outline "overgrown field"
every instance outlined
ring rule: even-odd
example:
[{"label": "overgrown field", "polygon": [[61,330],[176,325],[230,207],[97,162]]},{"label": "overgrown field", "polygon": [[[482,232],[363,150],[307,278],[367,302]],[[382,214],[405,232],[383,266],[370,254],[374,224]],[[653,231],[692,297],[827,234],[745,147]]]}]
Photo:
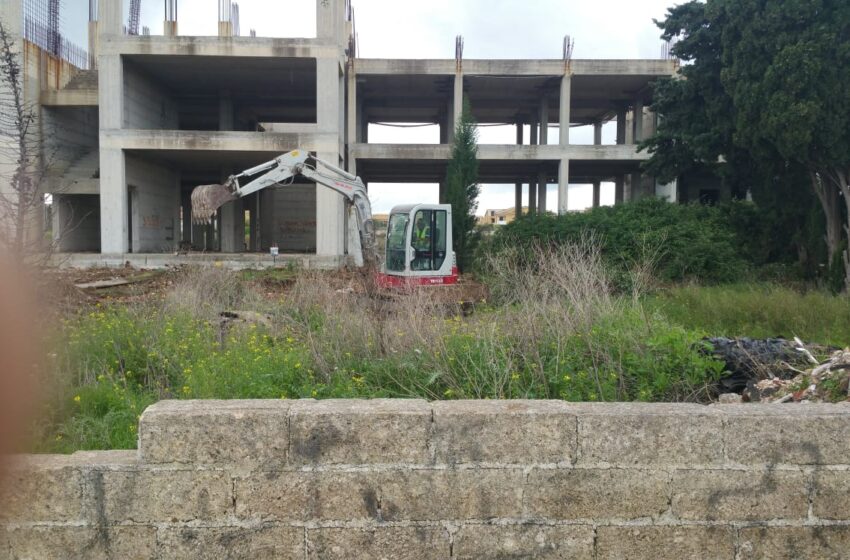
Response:
[{"label": "overgrown field", "polygon": [[[486,264],[489,301],[477,301],[474,314],[464,317],[457,305],[445,305],[430,290],[396,297],[372,297],[356,281],[340,290],[338,279],[330,273],[299,272],[289,288],[272,299],[239,274],[216,268],[190,270],[181,275],[160,299],[119,305],[99,305],[69,316],[55,334],[41,420],[33,429],[34,449],[45,451],[135,447],[137,419],[146,406],[162,398],[422,397],[428,399],[491,398],[550,398],[577,401],[706,401],[723,366],[704,354],[704,335],[785,335],[845,345],[850,338],[850,305],[847,300],[818,293],[802,295],[783,288],[760,289],[744,286],[720,288],[681,287],[650,296],[615,291],[597,244],[587,241],[538,251],[530,267],[509,250]],[[221,320],[221,311],[242,311],[240,319]]]}]

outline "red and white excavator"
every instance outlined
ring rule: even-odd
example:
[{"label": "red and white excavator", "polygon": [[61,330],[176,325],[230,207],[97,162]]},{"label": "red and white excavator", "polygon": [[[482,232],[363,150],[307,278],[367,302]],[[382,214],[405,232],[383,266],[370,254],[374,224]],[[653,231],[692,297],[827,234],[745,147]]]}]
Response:
[{"label": "red and white excavator", "polygon": [[286,187],[299,175],[341,194],[345,200],[348,218],[348,252],[356,266],[376,269],[376,283],[382,287],[403,287],[456,284],[458,280],[458,271],[453,250],[451,205],[438,204],[415,204],[394,207],[390,214],[387,230],[385,260],[380,263],[370,203],[366,189],[360,178],[301,150],[294,150],[228,178],[223,184],[201,185],[192,192],[192,218],[196,223],[208,223],[223,204],[270,187]]}]

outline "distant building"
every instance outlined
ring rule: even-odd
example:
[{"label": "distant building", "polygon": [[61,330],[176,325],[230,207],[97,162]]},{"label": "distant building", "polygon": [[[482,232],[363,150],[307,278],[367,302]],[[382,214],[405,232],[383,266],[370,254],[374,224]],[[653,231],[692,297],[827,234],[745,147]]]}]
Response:
[{"label": "distant building", "polygon": [[[493,210],[488,209],[483,216],[478,216],[477,223],[478,226],[496,225],[504,225],[510,223],[515,220],[517,216],[515,208]],[[522,207],[522,213],[524,214],[528,212],[528,207]]]}]

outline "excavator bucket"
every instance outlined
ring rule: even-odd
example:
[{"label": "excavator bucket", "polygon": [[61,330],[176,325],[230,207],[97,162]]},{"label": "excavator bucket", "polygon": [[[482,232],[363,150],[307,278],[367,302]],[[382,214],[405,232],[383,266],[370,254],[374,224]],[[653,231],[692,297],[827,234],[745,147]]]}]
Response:
[{"label": "excavator bucket", "polygon": [[226,203],[235,200],[237,198],[227,186],[220,184],[210,184],[196,187],[191,194],[192,214],[192,222],[202,224],[210,223],[217,210]]}]

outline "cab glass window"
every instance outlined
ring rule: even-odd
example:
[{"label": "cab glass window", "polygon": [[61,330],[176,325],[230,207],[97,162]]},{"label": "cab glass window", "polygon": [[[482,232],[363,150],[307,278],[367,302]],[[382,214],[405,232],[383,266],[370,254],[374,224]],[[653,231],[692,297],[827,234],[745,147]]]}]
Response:
[{"label": "cab glass window", "polygon": [[405,240],[409,219],[408,214],[392,214],[388,223],[386,251],[386,270],[400,272],[405,270],[405,261],[406,251]]}]

